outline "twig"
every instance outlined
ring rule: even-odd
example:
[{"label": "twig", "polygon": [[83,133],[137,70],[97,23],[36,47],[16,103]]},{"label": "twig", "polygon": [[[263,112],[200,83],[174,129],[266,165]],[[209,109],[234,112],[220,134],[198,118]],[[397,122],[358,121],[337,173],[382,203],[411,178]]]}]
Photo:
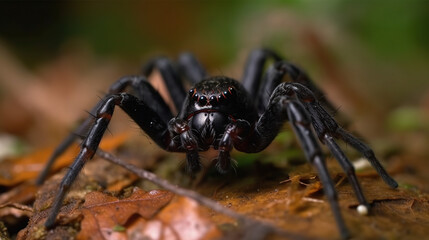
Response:
[{"label": "twig", "polygon": [[310,239],[293,233],[289,233],[277,227],[265,222],[255,220],[246,216],[233,211],[208,198],[203,196],[196,192],[179,187],[168,182],[167,180],[160,178],[153,173],[140,168],[124,161],[110,153],[104,151],[99,148],[96,153],[101,157],[130,171],[142,178],[147,180],[159,186],[176,194],[188,197],[205,206],[210,208],[215,211],[233,218],[242,223],[246,230],[246,231],[242,237],[244,239],[262,239],[271,233],[275,233],[283,237],[294,239]]}]

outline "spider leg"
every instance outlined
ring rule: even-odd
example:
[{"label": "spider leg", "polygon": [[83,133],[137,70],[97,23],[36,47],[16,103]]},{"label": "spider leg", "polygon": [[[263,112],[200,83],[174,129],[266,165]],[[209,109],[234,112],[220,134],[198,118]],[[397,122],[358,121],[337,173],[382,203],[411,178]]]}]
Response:
[{"label": "spider leg", "polygon": [[397,188],[398,187],[398,183],[388,174],[380,163],[375,156],[373,150],[364,143],[355,137],[351,134],[347,132],[343,129],[339,127],[336,132],[341,139],[363,154],[364,157],[369,160],[373,167],[387,184],[391,187],[393,188]]},{"label": "spider leg", "polygon": [[223,174],[227,173],[230,169],[231,165],[231,160],[230,151],[231,151],[233,147],[232,138],[232,133],[236,127],[235,124],[229,124],[226,128],[225,132],[219,142],[219,148],[218,146],[219,151],[218,158],[215,166],[219,173]]},{"label": "spider leg", "polygon": [[[174,146],[175,151],[182,151],[186,152],[187,166],[188,172],[192,174],[198,172],[202,166],[200,161],[198,147],[198,143],[191,130],[188,124],[188,122],[179,117],[171,119],[168,124],[169,132],[173,133],[177,136],[179,136],[180,140],[179,146]],[[166,149],[169,150],[171,149]]]},{"label": "spider leg", "polygon": [[328,146],[329,149],[334,156],[336,158],[346,174],[350,183],[353,188],[360,205],[365,206],[368,210],[370,206],[364,196],[361,188],[356,176],[354,167],[341,149],[330,134],[325,134],[323,143]]},{"label": "spider leg", "polygon": [[36,184],[38,185],[42,185],[48,175],[50,170],[58,157],[62,155],[68,148],[69,146],[75,142],[78,137],[83,136],[86,134],[88,126],[92,123],[93,118],[92,117],[88,117],[78,128],[71,133],[56,147],[54,151],[49,158],[44,168],[38,176],[36,180]]},{"label": "spider leg", "polygon": [[[163,120],[167,122],[172,118],[172,114],[167,105],[159,94],[146,80],[144,76],[127,76],[121,78],[111,85],[107,95],[123,92],[128,88],[132,88],[137,97],[144,102],[151,102],[151,108],[156,111]],[[61,156],[68,147],[75,142],[77,138],[85,138],[88,133],[88,129],[93,122],[98,108],[99,108],[103,101],[99,101],[97,105],[90,111],[90,116],[85,119],[83,123],[78,126],[74,131],[67,136],[53,152],[47,162],[42,172],[41,172],[36,180],[36,184],[41,185],[47,177],[52,166],[58,157]]]},{"label": "spider leg", "polygon": [[[287,92],[293,92],[300,101],[303,102],[312,119],[314,128],[320,140],[331,148],[336,148],[330,138],[331,137],[340,138],[357,150],[366,158],[367,158],[378,173],[382,178],[390,187],[395,188],[398,186],[397,182],[389,175],[377,159],[373,151],[365,144],[339,126],[338,124],[330,115],[319,103],[315,98],[315,97],[310,90],[301,84],[297,83],[293,83],[284,86]],[[343,158],[348,161],[348,159],[334,154],[334,155],[341,164]],[[345,169],[346,173],[351,170]]]},{"label": "spider leg", "polygon": [[244,87],[251,96],[256,96],[260,85],[262,75],[264,68],[265,63],[271,58],[275,61],[279,61],[283,59],[277,54],[273,51],[266,49],[254,49],[251,53],[247,61],[243,75],[242,81],[241,81]]},{"label": "spider leg", "polygon": [[200,62],[196,59],[194,55],[190,53],[183,53],[179,56],[178,60],[179,68],[183,74],[191,83],[193,85],[197,84],[199,82],[204,79],[207,75],[206,71]]},{"label": "spider leg", "polygon": [[311,119],[303,105],[297,101],[287,101],[286,103],[287,115],[296,135],[297,135],[303,148],[309,162],[314,165],[318,172],[319,177],[324,187],[324,192],[328,200],[341,235],[343,239],[347,239],[349,235],[347,228],[342,217],[338,203],[337,194],[335,190],[335,186],[329,175],[321,149],[312,131],[311,124]]},{"label": "spider leg", "polygon": [[269,67],[266,71],[263,77],[262,82],[259,89],[257,100],[257,104],[259,114],[263,113],[268,105],[271,95],[275,88],[282,82],[285,75],[288,75],[291,82],[295,82],[300,83],[309,88],[316,97],[317,100],[322,103],[324,107],[328,108],[328,109],[334,113],[335,109],[330,102],[325,99],[323,93],[312,81],[307,74],[295,65],[285,60],[281,60],[276,62]]},{"label": "spider leg", "polygon": [[141,76],[127,76],[123,77],[113,84],[111,86],[109,90],[109,94],[114,94],[128,91],[127,88],[131,88],[132,94],[136,96],[140,101],[145,102],[150,102],[150,108],[158,113],[159,116],[167,123],[173,116],[168,106],[157,90],[147,81],[145,77]]},{"label": "spider leg", "polygon": [[186,97],[186,92],[181,81],[181,79],[177,71],[174,67],[172,62],[167,58],[163,57],[160,57],[149,60],[144,66],[142,71],[144,76],[149,76],[155,68],[160,72],[163,79],[169,92],[175,107],[178,112],[181,108],[183,103]]},{"label": "spider leg", "polygon": [[[165,57],[157,57],[150,59],[147,63],[143,65],[142,70],[143,75],[148,76],[150,75],[154,68],[156,68],[161,71],[173,71],[173,74],[167,73],[174,76],[178,82],[180,82],[179,75],[183,75],[190,83],[192,85],[196,84],[208,76],[203,66],[192,53],[186,52],[179,55],[178,59],[176,64]],[[168,63],[169,67],[166,68],[162,66],[163,65],[163,61]],[[158,65],[160,60],[162,62],[161,66]]]},{"label": "spider leg", "polygon": [[114,111],[115,106],[120,106],[139,126],[152,139],[162,148],[171,151],[181,151],[179,142],[174,141],[175,134],[170,131],[166,122],[152,109],[145,103],[141,101],[136,97],[127,93],[120,93],[107,96],[101,102],[100,106],[97,110],[95,120],[86,138],[82,143],[81,150],[61,182],[60,187],[55,199],[48,218],[45,224],[46,228],[52,228],[61,206],[65,195],[81,170],[85,163],[93,157],[104,134],[107,128]]},{"label": "spider leg", "polygon": [[219,153],[217,161],[215,166],[218,171],[223,174],[228,172],[232,166],[231,163],[230,151],[232,150],[233,146],[238,146],[245,140],[241,137],[243,133],[247,134],[251,131],[251,127],[250,123],[246,121],[241,119],[237,119],[226,127],[225,131],[220,140],[218,145]]}]

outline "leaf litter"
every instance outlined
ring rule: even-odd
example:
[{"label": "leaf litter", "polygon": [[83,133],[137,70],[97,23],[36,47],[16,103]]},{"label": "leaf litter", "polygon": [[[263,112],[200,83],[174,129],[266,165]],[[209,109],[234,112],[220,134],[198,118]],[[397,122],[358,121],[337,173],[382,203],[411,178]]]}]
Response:
[{"label": "leaf litter", "polygon": [[[193,236],[193,239],[215,239],[220,237],[237,236],[238,232],[250,231],[237,220],[201,206],[192,200],[182,197],[173,197],[170,192],[162,192],[164,203],[156,206],[148,204],[151,214],[142,214],[138,211],[140,203],[160,196],[160,191],[153,195],[140,189],[126,190],[138,178],[126,170],[116,172],[112,169],[120,168],[98,158],[88,163],[87,168],[69,194],[57,219],[58,227],[51,231],[46,231],[42,225],[46,219],[51,203],[63,174],[56,175],[46,182],[37,194],[28,226],[18,235],[18,239],[39,239],[72,236],[82,239],[133,239],[146,236],[155,239],[189,239],[182,236]],[[254,219],[274,225],[286,231],[312,238],[330,238],[338,236],[329,206],[324,199],[323,189],[315,173],[307,163],[284,171],[268,164],[257,162],[225,177],[209,173],[194,190],[212,198],[225,207]],[[341,171],[333,163],[329,161],[339,195],[339,201],[345,221],[354,237],[363,238],[394,237],[400,236],[415,237],[423,236],[427,231],[429,202],[427,194],[402,187],[398,190],[389,189],[380,179],[366,173],[358,174],[360,182],[368,200],[372,205],[370,216],[361,216],[354,211],[358,203],[350,186]],[[120,182],[107,179],[113,175],[121,175],[125,178],[133,179],[104,193],[98,192]],[[117,207],[122,210],[119,219],[114,213]],[[275,239],[279,237],[275,235],[265,235]],[[106,177],[102,180],[97,174]],[[111,167],[100,167],[104,164]],[[18,187],[26,185],[21,183]]]}]

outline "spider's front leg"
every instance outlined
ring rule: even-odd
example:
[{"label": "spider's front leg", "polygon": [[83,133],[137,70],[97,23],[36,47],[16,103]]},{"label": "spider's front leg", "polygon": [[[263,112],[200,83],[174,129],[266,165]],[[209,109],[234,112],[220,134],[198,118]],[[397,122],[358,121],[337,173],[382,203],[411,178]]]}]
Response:
[{"label": "spider's front leg", "polygon": [[218,158],[215,166],[219,173],[226,173],[230,170],[231,166],[231,161],[230,152],[234,146],[236,147],[243,143],[245,138],[251,131],[251,126],[249,122],[242,119],[238,119],[227,125],[226,129],[219,142],[219,147],[218,145],[219,153]]},{"label": "spider's front leg", "polygon": [[149,135],[161,148],[173,151],[180,151],[176,141],[173,140],[174,134],[169,131],[166,121],[162,119],[158,113],[153,110],[146,104],[134,96],[126,93],[111,95],[106,97],[98,104],[99,108],[96,112],[94,123],[90,129],[87,137],[83,142],[81,146],[81,150],[61,182],[59,190],[55,198],[51,211],[45,224],[48,229],[53,227],[63,201],[65,195],[81,170],[85,163],[93,157],[107,128],[114,111],[115,106],[119,106],[143,129],[145,133]]},{"label": "spider's front leg", "polygon": [[187,165],[187,169],[190,174],[195,173],[199,171],[202,167],[199,156],[198,147],[198,143],[196,139],[193,135],[188,122],[180,118],[174,118],[168,123],[169,132],[172,134],[176,135],[176,136],[166,150],[171,151],[182,151],[186,152]]}]

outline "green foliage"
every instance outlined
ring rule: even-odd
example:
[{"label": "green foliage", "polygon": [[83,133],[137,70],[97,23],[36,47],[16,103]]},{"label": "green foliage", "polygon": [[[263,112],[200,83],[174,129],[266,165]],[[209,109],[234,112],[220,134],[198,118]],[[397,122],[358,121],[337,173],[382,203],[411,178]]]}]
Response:
[{"label": "green foliage", "polygon": [[420,54],[422,50],[427,55],[429,52],[429,33],[427,30],[429,19],[428,11],[429,9],[429,2],[416,0],[406,1],[401,1],[397,0],[391,1],[372,1],[367,0],[363,1],[342,1],[338,2],[336,14],[338,22],[362,41],[374,52],[387,58],[390,57],[411,57]]},{"label": "green foliage", "polygon": [[390,114],[388,121],[388,125],[390,130],[395,131],[415,131],[422,130],[425,128],[429,129],[429,125],[425,124],[424,118],[422,114],[419,109],[407,107],[408,108],[402,107],[404,108],[399,108]]},{"label": "green foliage", "polygon": [[17,50],[21,55],[37,59],[54,54],[68,41],[76,39],[88,43],[99,55],[118,55],[130,57],[139,57],[154,50],[159,50],[174,53],[184,49],[206,51],[204,48],[216,49],[220,55],[229,58],[240,46],[239,33],[245,33],[247,20],[258,17],[258,13],[284,9],[285,13],[295,12],[309,21],[317,21],[322,17],[352,33],[375,52],[385,56],[400,57],[429,52],[429,34],[426,30],[429,20],[429,2],[416,0],[408,1],[368,1],[348,1],[328,0],[320,1],[298,0],[275,0],[271,1],[157,1],[125,2],[120,4],[115,2],[46,2],[42,4],[38,2],[16,3],[12,2],[2,3],[0,7],[1,23],[0,37]]}]

